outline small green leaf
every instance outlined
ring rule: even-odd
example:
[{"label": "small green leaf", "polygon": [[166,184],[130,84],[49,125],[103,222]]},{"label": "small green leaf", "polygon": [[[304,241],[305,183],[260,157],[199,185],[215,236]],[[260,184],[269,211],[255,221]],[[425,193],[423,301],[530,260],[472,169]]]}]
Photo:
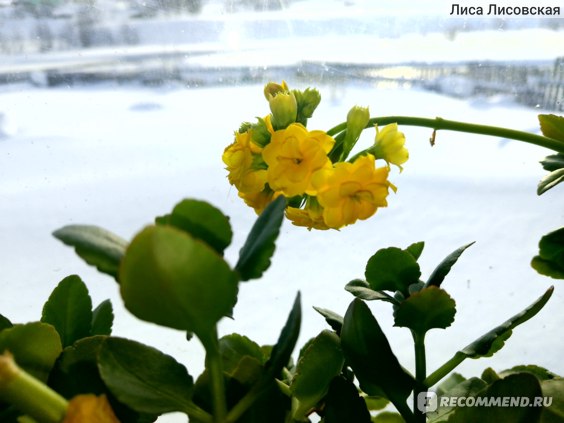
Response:
[{"label": "small green leaf", "polygon": [[467,346],[459,352],[470,358],[489,357],[503,347],[505,340],[509,338],[514,328],[530,319],[538,313],[544,306],[550,298],[555,288],[551,287],[531,305],[521,312],[515,315],[502,324],[493,329]]},{"label": "small green leaf", "polygon": [[424,241],[420,241],[412,244],[406,248],[406,251],[410,253],[415,259],[416,260],[418,260],[422,253],[425,245]]},{"label": "small green leaf", "polygon": [[291,311],[276,344],[273,348],[266,366],[269,376],[278,378],[284,366],[286,366],[290,360],[291,354],[294,349],[299,335],[301,323],[301,294],[298,292]]},{"label": "small green leaf", "polygon": [[277,199],[270,203],[257,219],[250,232],[244,245],[241,249],[239,255],[239,259],[235,269],[240,273],[242,281],[258,278],[267,270],[270,265],[270,261],[275,249],[275,242],[279,234],[283,218],[286,205],[286,199],[280,195]]},{"label": "small green leaf", "polygon": [[156,219],[156,224],[168,224],[183,230],[192,235],[195,239],[200,239],[208,244],[221,255],[231,242],[233,234],[228,217],[223,214],[219,209],[204,201],[189,199],[185,199],[176,205],[171,214]]},{"label": "small green leaf", "polygon": [[543,401],[551,400],[551,404],[549,406],[545,406],[542,411],[540,423],[560,423],[564,421],[564,378],[554,378],[556,379],[545,380],[541,381],[542,396],[546,399]]},{"label": "small green leaf", "polygon": [[324,317],[326,321],[333,330],[339,335],[342,327],[343,321],[343,317],[336,313],[330,310],[322,308],[317,307],[313,306],[314,310],[316,311]]},{"label": "small green leaf", "polygon": [[52,324],[59,333],[63,347],[69,346],[79,339],[90,336],[92,317],[92,303],[86,286],[80,278],[75,275],[71,275],[62,280],[53,291],[43,308],[41,322]]},{"label": "small green leaf", "polygon": [[116,235],[100,227],[89,225],[69,225],[55,231],[53,235],[65,244],[73,247],[78,255],[89,264],[95,266],[99,271],[110,275],[117,279],[120,262],[127,246],[127,242]]},{"label": "small green leaf", "polygon": [[231,373],[236,369],[243,357],[251,357],[256,359],[260,364],[264,364],[265,358],[259,345],[245,336],[237,334],[231,334],[222,337],[219,341],[219,349],[222,359],[224,372]]},{"label": "small green leaf", "polygon": [[538,273],[557,279],[564,279],[564,227],[563,227],[548,234],[542,237],[539,243],[539,255],[533,258],[531,265]]},{"label": "small green leaf", "polygon": [[559,169],[550,173],[543,178],[539,183],[537,189],[537,195],[541,195],[557,185],[564,181],[564,169]]},{"label": "small green leaf", "polygon": [[392,412],[388,411],[385,411],[378,414],[372,419],[372,423],[405,423],[405,421],[399,413]]},{"label": "small green leaf", "polygon": [[13,327],[13,325],[9,319],[4,316],[0,314],[0,331],[3,331],[1,330],[9,328]]},{"label": "small green leaf", "polygon": [[49,373],[62,350],[61,340],[57,331],[52,325],[38,322],[24,324],[17,324],[0,332],[0,353],[7,350],[12,353],[17,364],[26,371],[40,380],[46,383]]},{"label": "small green leaf", "polygon": [[303,420],[316,405],[328,392],[330,384],[334,377],[340,374],[344,363],[344,358],[340,343],[339,337],[332,331],[325,330],[312,340],[298,361],[294,377],[290,388],[293,394],[292,411],[292,415],[294,419],[299,421]]},{"label": "small green leaf", "polygon": [[390,247],[376,252],[368,261],[365,272],[365,277],[371,288],[375,291],[385,290],[390,291],[400,291],[406,294],[409,285],[418,282],[421,272],[415,258],[410,252],[394,247]]},{"label": "small green leaf", "polygon": [[364,399],[360,397],[356,386],[350,381],[342,377],[335,377],[332,381],[329,387],[325,402],[324,415],[324,423],[347,423],[351,422],[358,423],[371,423],[371,417]]},{"label": "small green leaf", "polygon": [[361,389],[369,395],[379,395],[383,391],[394,404],[404,403],[414,387],[413,377],[403,369],[393,352],[385,335],[366,304],[362,300],[354,299],[346,313],[341,334],[341,343],[347,362],[353,370],[360,383]]},{"label": "small green leaf", "polygon": [[428,330],[435,328],[446,328],[450,326],[454,320],[456,309],[455,302],[446,291],[435,286],[431,286],[413,294],[397,306],[394,312],[395,326],[406,327],[412,330],[421,336],[425,334]]},{"label": "small green leaf", "polygon": [[383,291],[376,291],[372,289],[366,281],[355,279],[347,284],[344,289],[351,293],[356,297],[363,300],[369,301],[376,300],[380,300],[389,302],[393,304],[398,304],[398,301],[393,297]]},{"label": "small green leaf", "polygon": [[157,414],[176,411],[182,411],[187,412],[191,406],[191,398],[193,390],[193,380],[184,366],[171,357],[155,349],[131,340],[111,337],[106,339],[102,345],[98,358],[98,367],[102,378],[116,398],[138,412]]},{"label": "small green leaf", "polygon": [[538,117],[540,124],[541,131],[544,136],[550,138],[564,142],[564,117],[551,114],[539,114]]},{"label": "small green leaf", "polygon": [[535,365],[519,365],[503,371],[499,373],[499,377],[504,377],[510,374],[527,372],[532,374],[536,376],[541,381],[559,378],[558,375],[542,367]]},{"label": "small green leaf", "polygon": [[447,256],[437,267],[432,273],[428,280],[426,284],[427,287],[431,286],[435,286],[440,287],[445,278],[464,251],[469,247],[475,243],[473,242],[460,247],[456,250]]},{"label": "small green leaf", "polygon": [[558,153],[556,154],[550,155],[541,161],[540,162],[545,170],[550,171],[558,170],[559,169],[564,168],[564,154],[562,153]]},{"label": "small green leaf", "polygon": [[519,401],[519,404],[523,401],[533,404],[536,397],[541,397],[542,393],[539,381],[536,377],[528,373],[520,373],[511,375],[496,381],[483,390],[477,397],[485,397],[499,402],[499,406],[491,406],[457,407],[449,419],[448,423],[460,423],[475,422],[486,423],[509,422],[524,422],[531,423],[538,422],[542,409],[541,407],[519,406],[503,406],[502,403],[506,399]]},{"label": "small green leaf", "polygon": [[120,268],[121,292],[126,308],[138,318],[160,325],[193,332],[201,339],[206,336],[222,317],[231,313],[237,298],[237,276],[219,254],[205,243],[174,227],[161,225],[147,227],[136,236],[127,249]]},{"label": "small green leaf", "polygon": [[100,303],[94,310],[92,314],[91,336],[100,335],[111,335],[114,317],[112,304],[109,299]]}]

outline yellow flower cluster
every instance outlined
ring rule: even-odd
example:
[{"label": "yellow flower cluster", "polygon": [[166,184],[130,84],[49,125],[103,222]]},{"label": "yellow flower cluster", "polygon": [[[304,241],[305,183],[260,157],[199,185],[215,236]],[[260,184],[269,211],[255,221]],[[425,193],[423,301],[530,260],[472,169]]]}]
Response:
[{"label": "yellow flower cluster", "polygon": [[[399,131],[396,123],[377,130],[374,145],[346,161],[348,155],[369,121],[368,109],[356,107],[349,112],[345,130],[333,137],[321,130],[307,130],[307,122],[321,99],[317,90],[290,91],[285,82],[278,84],[270,83],[264,89],[272,113],[254,124],[246,123],[235,133],[234,142],[225,149],[222,159],[226,166],[229,182],[237,188],[239,196],[259,214],[276,196],[283,195],[289,199],[286,215],[295,225],[318,229],[337,229],[368,218],[374,214],[378,208],[387,206],[387,196],[390,188],[396,189],[388,180],[390,163],[400,166],[408,159],[404,135]],[[378,167],[375,159],[383,159],[388,163]]]}]

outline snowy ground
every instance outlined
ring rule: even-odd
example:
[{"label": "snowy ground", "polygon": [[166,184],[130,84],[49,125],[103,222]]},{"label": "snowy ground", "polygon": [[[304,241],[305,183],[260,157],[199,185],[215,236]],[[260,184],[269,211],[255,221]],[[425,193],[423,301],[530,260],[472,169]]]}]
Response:
[{"label": "snowy ground", "polygon": [[[139,340],[177,357],[195,377],[203,368],[203,350],[197,341],[186,342],[183,333],[161,328],[134,319],[123,309],[115,282],[82,263],[71,250],[50,236],[53,230],[71,223],[97,224],[129,239],[155,216],[166,212],[180,199],[190,197],[208,200],[230,215],[236,238],[226,257],[232,264],[256,216],[228,185],[220,156],[241,121],[268,113],[261,86],[160,91],[132,86],[126,88],[109,86],[44,90],[21,86],[0,91],[0,111],[10,123],[9,136],[0,139],[0,266],[2,270],[0,312],[16,322],[38,320],[41,306],[57,283],[68,274],[79,273],[89,287],[95,304],[109,297],[118,311],[113,334]],[[271,269],[262,280],[242,284],[235,319],[223,321],[220,333],[242,332],[260,343],[274,343],[298,289],[302,292],[304,319],[299,346],[326,326],[311,306],[321,306],[343,314],[353,297],[342,289],[346,282],[363,275],[365,262],[377,249],[389,246],[405,247],[415,241],[426,240],[426,249],[420,260],[425,277],[444,256],[465,243],[477,241],[463,256],[444,285],[457,301],[457,322],[446,331],[432,331],[428,336],[428,368],[430,372],[479,335],[526,307],[554,283],[556,294],[536,318],[515,330],[504,349],[493,358],[465,362],[457,370],[470,377],[488,366],[500,370],[522,363],[535,363],[564,375],[563,351],[564,295],[559,282],[539,276],[528,266],[542,235],[562,225],[564,210],[560,187],[538,198],[534,189],[544,172],[537,162],[549,151],[515,142],[448,132],[438,133],[436,147],[429,147],[430,130],[404,128],[412,156],[401,175],[396,172],[391,177],[399,192],[389,197],[389,206],[370,219],[339,231],[309,232],[285,222]],[[506,103],[503,98],[461,101],[426,92],[347,85],[340,87],[319,86],[323,101],[309,127],[324,130],[343,120],[352,104],[368,105],[373,115],[403,114],[464,120],[535,131],[536,111]],[[413,354],[408,331],[393,327],[388,304],[370,304],[404,366],[413,370]],[[166,417],[163,421],[184,421],[179,417]],[[370,144],[372,133],[359,143]]]}]

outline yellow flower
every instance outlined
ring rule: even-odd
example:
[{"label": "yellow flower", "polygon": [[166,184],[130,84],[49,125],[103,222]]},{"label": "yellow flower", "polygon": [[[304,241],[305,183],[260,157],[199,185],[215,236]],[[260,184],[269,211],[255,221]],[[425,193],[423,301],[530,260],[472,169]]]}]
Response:
[{"label": "yellow flower", "polygon": [[302,124],[294,123],[283,130],[275,131],[269,144],[264,148],[262,153],[264,160],[268,165],[267,180],[273,190],[280,191],[287,197],[291,197],[304,194],[315,195],[315,191],[311,185],[311,178],[313,173],[321,169],[331,167],[331,162],[327,155],[335,143],[334,139],[322,131],[308,131]]},{"label": "yellow flower", "polygon": [[398,127],[397,122],[386,126],[380,131],[377,125],[376,128],[376,134],[374,150],[375,157],[378,159],[382,159],[389,163],[396,165],[402,170],[401,164],[405,163],[409,157],[408,151],[405,147],[405,136],[402,132],[398,131]]},{"label": "yellow flower", "polygon": [[312,182],[317,192],[317,200],[323,208],[323,219],[328,227],[337,229],[355,222],[359,219],[363,220],[373,215],[379,207],[387,206],[386,198],[388,194],[388,189],[391,185],[387,179],[389,171],[388,167],[375,168],[375,157],[369,154],[360,157],[353,163],[343,162],[337,163],[333,168],[320,170],[314,174]]},{"label": "yellow flower", "polygon": [[98,396],[91,394],[87,394],[83,395],[78,395],[70,400],[66,415],[62,423],[82,423],[86,422],[91,423],[119,423],[119,421],[115,415],[105,395]]},{"label": "yellow flower", "polygon": [[309,231],[312,229],[325,230],[330,229],[323,219],[323,210],[322,208],[314,197],[310,197],[306,205],[305,209],[302,209],[291,207],[286,208],[286,216],[294,225],[298,226],[307,227]]},{"label": "yellow flower", "polygon": [[225,149],[222,158],[223,162],[227,165],[228,175],[229,182],[237,187],[240,192],[247,193],[256,193],[262,191],[266,182],[266,170],[261,168],[256,164],[262,161],[260,154],[261,148],[252,141],[252,135],[250,130],[243,133],[236,132],[235,137],[235,141]]},{"label": "yellow flower", "polygon": [[243,199],[248,206],[253,208],[257,214],[260,214],[266,207],[271,202],[278,197],[282,193],[273,191],[267,186],[261,192],[251,193],[247,193],[239,192],[239,197]]}]

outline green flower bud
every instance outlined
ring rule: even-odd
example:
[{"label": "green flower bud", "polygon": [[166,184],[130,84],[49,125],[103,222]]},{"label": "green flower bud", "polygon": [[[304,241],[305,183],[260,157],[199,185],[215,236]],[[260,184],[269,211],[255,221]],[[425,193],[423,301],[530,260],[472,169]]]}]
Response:
[{"label": "green flower bud", "polygon": [[270,83],[265,86],[264,92],[265,96],[268,101],[272,115],[272,125],[275,130],[287,128],[286,127],[296,121],[298,107],[296,99],[293,93],[289,91],[285,82],[283,81],[281,85],[274,83]]},{"label": "green flower bud", "polygon": [[369,121],[370,115],[368,107],[353,106],[350,110],[347,116],[347,125],[345,138],[343,142],[343,150],[342,157],[346,158],[358,140],[362,132],[365,128]]},{"label": "green flower bud", "polygon": [[312,117],[315,110],[319,104],[321,100],[321,96],[319,92],[315,89],[308,88],[304,91],[294,90],[293,92],[296,98],[298,106],[298,113],[296,121],[307,127],[307,119]]}]

